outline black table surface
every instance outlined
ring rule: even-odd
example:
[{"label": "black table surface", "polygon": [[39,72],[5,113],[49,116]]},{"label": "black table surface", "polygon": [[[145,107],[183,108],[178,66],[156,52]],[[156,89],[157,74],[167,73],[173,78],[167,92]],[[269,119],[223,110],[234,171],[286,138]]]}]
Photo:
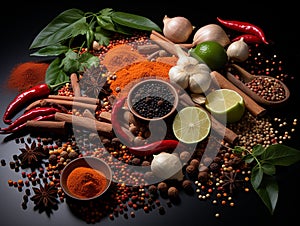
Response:
[{"label": "black table surface", "polygon": [[[96,12],[103,8],[112,8],[116,10],[138,14],[149,18],[162,27],[162,18],[166,15],[171,16],[185,16],[198,26],[213,22],[217,16],[225,18],[251,22],[264,28],[266,35],[272,39],[274,47],[287,65],[289,75],[294,76],[296,80],[290,85],[291,95],[291,100],[289,105],[285,107],[284,112],[288,117],[297,118],[296,107],[299,102],[299,63],[300,59],[299,50],[299,42],[296,29],[298,21],[292,5],[262,5],[254,2],[248,3],[228,4],[230,2],[216,3],[203,3],[199,1],[195,6],[195,2],[190,1],[177,4],[171,2],[157,1],[94,1],[90,0],[80,1],[39,1],[7,2],[5,7],[2,7],[1,20],[1,47],[0,56],[1,82],[4,83],[13,67],[18,63],[35,60],[35,58],[29,56],[29,46],[40,30],[50,22],[53,18],[66,9],[77,8],[86,11]],[[168,208],[165,215],[161,215],[156,212],[146,213],[142,210],[136,212],[136,217],[127,219],[120,217],[113,220],[106,218],[97,223],[105,226],[114,225],[199,225],[242,225],[286,223],[298,221],[300,199],[298,185],[298,181],[300,173],[300,164],[283,168],[278,171],[279,191],[279,199],[273,216],[271,216],[256,194],[240,195],[235,207],[222,210],[222,217],[218,219],[214,217],[215,207],[208,202],[183,194],[179,204]],[[21,204],[23,194],[8,186],[7,181],[12,178],[19,178],[18,174],[8,167],[0,167],[0,192],[1,196],[0,205],[0,224],[4,226],[9,225],[45,225],[86,225],[87,223],[73,215],[66,203],[59,204],[58,210],[54,211],[50,216],[33,210],[33,206],[29,206],[26,210],[22,209]],[[5,136],[0,136],[0,159],[5,159],[7,163],[12,159],[12,155],[19,151],[14,141],[2,142]],[[4,109],[16,93],[1,86],[0,92],[1,106],[0,115],[4,113]],[[299,134],[297,128],[289,144],[293,147],[300,149]]]}]

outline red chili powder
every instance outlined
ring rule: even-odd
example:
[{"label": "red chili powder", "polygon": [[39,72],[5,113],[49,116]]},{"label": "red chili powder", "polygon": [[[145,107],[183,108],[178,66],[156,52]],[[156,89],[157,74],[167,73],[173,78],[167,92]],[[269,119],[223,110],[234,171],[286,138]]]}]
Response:
[{"label": "red chili powder", "polygon": [[17,92],[22,92],[30,88],[35,85],[42,83],[44,84],[46,71],[49,65],[48,63],[40,62],[24,62],[26,63],[21,63],[16,65],[12,70],[8,78],[7,83],[7,87],[12,89],[16,89],[19,91]]}]

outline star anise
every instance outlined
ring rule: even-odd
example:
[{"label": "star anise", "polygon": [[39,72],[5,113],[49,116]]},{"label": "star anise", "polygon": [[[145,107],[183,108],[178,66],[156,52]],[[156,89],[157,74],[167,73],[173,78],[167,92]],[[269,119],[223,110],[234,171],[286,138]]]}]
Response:
[{"label": "star anise", "polygon": [[110,94],[109,93],[109,85],[107,82],[107,70],[104,68],[100,66],[93,66],[88,69],[86,69],[79,83],[80,83],[81,88],[85,93],[88,96],[97,98],[103,94],[106,95]]},{"label": "star anise", "polygon": [[225,177],[223,180],[224,182],[222,186],[224,187],[228,186],[229,187],[229,191],[232,195],[233,192],[237,187],[243,180],[239,180],[235,177],[237,177],[237,172],[229,171],[231,172],[228,172],[224,173],[224,177]]},{"label": "star anise", "polygon": [[37,146],[35,141],[33,141],[29,147],[29,144],[25,143],[25,148],[21,148],[19,149],[22,153],[18,155],[18,157],[21,161],[21,164],[24,165],[31,165],[39,162],[42,158],[46,157],[46,155],[44,152],[43,148],[39,146]]},{"label": "star anise", "polygon": [[41,183],[39,188],[35,187],[33,187],[33,190],[35,194],[31,198],[31,199],[37,206],[46,208],[48,207],[55,206],[58,202],[57,198],[58,194],[58,189],[54,186],[56,185],[49,185],[47,182],[46,184],[45,182],[44,187]]}]

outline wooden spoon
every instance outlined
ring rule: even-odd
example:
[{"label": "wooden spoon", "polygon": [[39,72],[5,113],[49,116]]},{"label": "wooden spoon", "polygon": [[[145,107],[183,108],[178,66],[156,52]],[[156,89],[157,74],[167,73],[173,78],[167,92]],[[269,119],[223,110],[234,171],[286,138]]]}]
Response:
[{"label": "wooden spoon", "polygon": [[[233,84],[241,89],[258,103],[269,106],[274,106],[272,107],[278,106],[286,102],[290,96],[290,92],[287,86],[281,81],[280,80],[270,76],[262,75],[254,75],[246,71],[246,70],[239,66],[235,64],[230,64],[229,68],[231,67],[236,74],[240,77],[240,79],[238,78],[229,71],[228,70],[226,75],[228,80],[232,82]],[[260,96],[249,88],[244,84],[250,82],[258,77],[263,78],[269,78],[274,80],[274,79],[283,87],[285,94],[285,95],[284,99],[272,101],[266,99]]]}]

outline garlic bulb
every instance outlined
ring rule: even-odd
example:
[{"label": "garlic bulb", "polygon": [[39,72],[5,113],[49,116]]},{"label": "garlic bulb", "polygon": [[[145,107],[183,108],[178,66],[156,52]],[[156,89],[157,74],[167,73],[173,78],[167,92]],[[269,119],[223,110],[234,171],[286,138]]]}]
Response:
[{"label": "garlic bulb", "polygon": [[230,59],[234,61],[241,62],[245,61],[249,56],[249,47],[247,43],[242,38],[230,44],[227,49],[227,54],[229,58]]},{"label": "garlic bulb", "polygon": [[186,42],[192,33],[192,32],[194,28],[190,21],[187,18],[179,16],[171,18],[170,18],[166,15],[163,20],[164,27],[163,28],[163,33],[166,38],[175,43],[181,43]]},{"label": "garlic bulb", "polygon": [[209,67],[205,64],[200,62],[193,57],[186,55],[179,45],[175,45],[176,50],[178,58],[177,64],[169,69],[169,75],[170,81],[175,83],[179,85],[183,89],[189,88],[192,93],[202,93],[208,90],[211,83],[211,74],[210,76],[211,71]]},{"label": "garlic bulb", "polygon": [[151,170],[153,174],[162,179],[175,179],[179,181],[183,180],[184,174],[183,176],[182,169],[183,165],[178,156],[174,154],[163,152],[160,153],[154,156],[154,157],[151,163]]},{"label": "garlic bulb", "polygon": [[224,47],[230,44],[230,40],[228,36],[221,26],[220,26],[216,24],[208,24],[198,29],[195,33],[193,39],[193,45],[195,46],[200,43],[206,41],[215,41],[222,45]]}]

